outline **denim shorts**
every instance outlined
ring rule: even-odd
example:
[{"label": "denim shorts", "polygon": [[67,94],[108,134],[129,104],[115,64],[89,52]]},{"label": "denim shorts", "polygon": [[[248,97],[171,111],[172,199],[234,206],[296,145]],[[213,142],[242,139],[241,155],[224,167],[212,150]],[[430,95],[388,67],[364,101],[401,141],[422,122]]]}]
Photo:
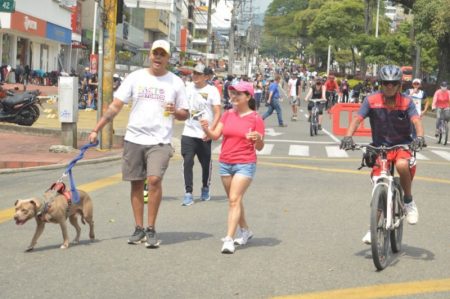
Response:
[{"label": "denim shorts", "polygon": [[238,174],[253,179],[255,175],[256,169],[256,163],[243,163],[233,164],[220,162],[220,168],[219,172],[220,176],[232,176]]}]

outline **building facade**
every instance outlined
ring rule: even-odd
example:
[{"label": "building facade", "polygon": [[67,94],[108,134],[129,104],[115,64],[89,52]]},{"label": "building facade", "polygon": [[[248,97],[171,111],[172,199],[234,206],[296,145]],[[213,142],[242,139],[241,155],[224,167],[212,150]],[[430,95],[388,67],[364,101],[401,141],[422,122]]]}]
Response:
[{"label": "building facade", "polygon": [[1,65],[9,65],[13,68],[29,66],[33,70],[40,70],[44,72],[48,72],[65,69],[68,64],[72,38],[71,19],[72,12],[71,8],[56,0],[42,0],[36,1],[20,0],[16,0],[15,12],[11,13],[4,12],[0,13],[0,21],[1,25],[0,34],[0,49]]}]

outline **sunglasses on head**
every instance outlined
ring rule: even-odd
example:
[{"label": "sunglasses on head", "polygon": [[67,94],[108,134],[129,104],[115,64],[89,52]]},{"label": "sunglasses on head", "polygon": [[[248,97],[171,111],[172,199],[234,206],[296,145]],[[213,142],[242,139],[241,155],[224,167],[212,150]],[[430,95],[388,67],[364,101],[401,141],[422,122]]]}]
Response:
[{"label": "sunglasses on head", "polygon": [[387,86],[391,84],[391,85],[396,86],[400,84],[400,81],[382,81],[382,85],[385,86]]}]

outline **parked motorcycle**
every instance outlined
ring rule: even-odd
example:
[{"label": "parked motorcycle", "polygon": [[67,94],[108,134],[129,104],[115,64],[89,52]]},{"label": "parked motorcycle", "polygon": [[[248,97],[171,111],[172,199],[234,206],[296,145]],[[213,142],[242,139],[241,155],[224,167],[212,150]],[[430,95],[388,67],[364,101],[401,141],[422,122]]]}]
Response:
[{"label": "parked motorcycle", "polygon": [[35,121],[40,117],[40,111],[38,105],[42,106],[38,97],[40,93],[38,90],[34,91],[26,91],[22,93],[15,93],[11,91],[5,91],[0,92],[0,122],[16,123],[16,124],[24,126],[29,126],[33,125]]}]

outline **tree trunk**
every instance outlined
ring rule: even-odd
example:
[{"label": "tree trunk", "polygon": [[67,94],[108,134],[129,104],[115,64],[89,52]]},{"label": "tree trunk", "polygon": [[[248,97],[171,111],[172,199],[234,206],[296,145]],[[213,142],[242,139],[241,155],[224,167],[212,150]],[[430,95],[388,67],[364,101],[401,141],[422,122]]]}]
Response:
[{"label": "tree trunk", "polygon": [[446,34],[442,39],[438,40],[438,46],[440,50],[439,55],[439,70],[437,78],[438,82],[447,81],[450,77],[450,61],[449,57],[450,53],[450,34]]},{"label": "tree trunk", "polygon": [[352,59],[352,75],[355,76],[356,72],[356,60],[355,51],[354,47],[351,47]]}]

